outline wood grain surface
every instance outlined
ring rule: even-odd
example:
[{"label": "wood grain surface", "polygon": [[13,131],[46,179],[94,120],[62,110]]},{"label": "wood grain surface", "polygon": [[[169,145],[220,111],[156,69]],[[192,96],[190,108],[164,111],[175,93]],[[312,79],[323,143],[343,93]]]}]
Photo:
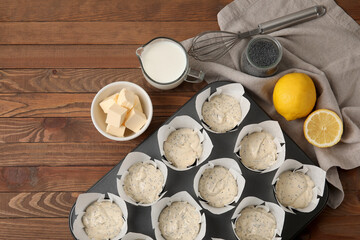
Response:
[{"label": "wood grain surface", "polygon": [[[135,52],[138,47],[157,36],[168,36],[180,41],[187,39],[202,31],[218,29],[216,14],[232,0],[130,0],[0,0],[0,7],[0,239],[72,239],[68,224],[68,214],[78,195],[85,191],[117,164],[128,153],[153,132],[169,117],[206,84],[185,84],[171,91],[160,91],[149,86],[143,78]],[[107,84],[118,80],[129,81],[140,85],[147,90],[154,104],[154,116],[150,126],[143,135],[134,140],[126,142],[113,142],[101,136],[93,126],[90,117],[90,108],[91,102],[97,91]],[[337,210],[326,208],[323,213],[302,232],[298,239],[360,239],[360,168],[347,171],[341,169],[340,174],[345,191],[345,200]],[[350,0],[335,1],[360,24],[360,1]]]}]

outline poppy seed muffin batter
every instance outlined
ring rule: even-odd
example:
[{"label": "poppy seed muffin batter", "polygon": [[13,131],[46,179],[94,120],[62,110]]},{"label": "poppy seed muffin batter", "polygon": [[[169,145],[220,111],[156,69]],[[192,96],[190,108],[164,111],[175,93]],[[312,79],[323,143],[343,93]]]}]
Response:
[{"label": "poppy seed muffin batter", "polygon": [[237,183],[235,179],[228,169],[221,166],[216,166],[213,168],[209,168],[204,171],[199,181],[199,192],[202,198],[207,201],[210,206],[217,207],[223,207],[228,204],[232,202],[236,196],[238,192],[238,188]]},{"label": "poppy seed muffin batter", "polygon": [[191,240],[195,239],[199,232],[200,228],[200,215],[196,208],[187,202],[174,202],[169,206],[165,207],[160,214],[159,219],[159,228],[163,237],[167,240]]},{"label": "poppy seed muffin batter", "polygon": [[176,167],[180,169],[184,169],[194,164],[196,160],[200,158],[203,149],[201,144],[200,139],[197,133],[194,129],[186,128],[181,128],[174,131],[170,134],[166,140],[163,145],[164,152],[166,159],[170,162]]},{"label": "poppy seed muffin batter", "polygon": [[148,163],[137,162],[139,163],[134,164],[128,169],[128,173],[125,178],[123,187],[126,194],[130,197],[137,202],[144,204],[153,203],[158,199],[160,194],[162,190],[164,179],[162,172],[153,165]]},{"label": "poppy seed muffin batter", "polygon": [[253,206],[250,206],[243,209],[240,214],[241,214],[236,221],[235,226],[236,226],[235,231],[237,236],[242,240],[272,240],[275,234],[276,224],[276,220],[273,214],[269,212],[262,208]]},{"label": "poppy seed muffin batter", "polygon": [[124,223],[122,216],[122,211],[118,205],[109,201],[104,201],[100,202],[96,202],[92,203],[89,207],[87,207],[86,211],[82,218],[82,221],[85,228],[84,229],[89,238],[96,240],[110,239],[114,237],[119,234]]},{"label": "poppy seed muffin batter", "polygon": [[277,198],[282,205],[286,207],[299,208],[303,208],[307,207],[310,203],[313,197],[313,189],[315,185],[311,178],[307,175],[301,172],[285,171],[280,175],[275,187],[276,195]]},{"label": "poppy seed muffin batter", "polygon": [[202,114],[204,122],[215,132],[223,133],[232,129],[236,126],[241,119],[242,115],[240,103],[234,97],[224,94],[221,94],[214,96],[208,101],[204,102],[202,109]]},{"label": "poppy seed muffin batter", "polygon": [[240,155],[242,163],[246,166],[251,169],[258,170],[263,170],[268,168],[276,162],[277,158],[277,148],[272,136],[268,133],[263,131],[264,132],[255,132],[246,136],[241,140],[240,145],[241,146],[240,151]]}]

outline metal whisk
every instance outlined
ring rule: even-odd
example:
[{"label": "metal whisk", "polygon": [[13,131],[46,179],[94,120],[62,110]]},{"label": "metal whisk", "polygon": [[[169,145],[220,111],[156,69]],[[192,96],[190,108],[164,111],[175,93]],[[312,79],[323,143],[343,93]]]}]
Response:
[{"label": "metal whisk", "polygon": [[289,26],[304,22],[323,16],[326,12],[326,8],[323,6],[315,6],[310,8],[293,13],[264,23],[259,24],[257,28],[247,32],[241,33],[236,33],[224,31],[210,31],[204,32],[200,34],[193,39],[191,48],[188,50],[189,55],[200,61],[215,61],[223,56],[234,46],[243,39],[252,36],[259,34],[264,34],[279,30]]}]

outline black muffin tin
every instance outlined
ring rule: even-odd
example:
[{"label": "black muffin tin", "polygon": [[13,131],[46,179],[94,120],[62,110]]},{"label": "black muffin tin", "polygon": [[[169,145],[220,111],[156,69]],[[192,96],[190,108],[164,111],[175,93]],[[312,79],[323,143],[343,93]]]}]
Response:
[{"label": "black muffin tin", "polygon": [[[252,171],[243,166],[236,155],[233,151],[236,139],[242,127],[250,124],[259,123],[271,119],[245,92],[244,96],[249,100],[251,105],[248,113],[236,131],[221,134],[217,134],[207,131],[210,137],[214,146],[211,154],[201,165],[186,171],[178,171],[168,168],[168,177],[164,189],[166,193],[164,197],[169,197],[180,191],[186,191],[199,203],[193,189],[193,180],[195,175],[201,166],[214,159],[226,157],[236,160],[241,168],[242,174],[246,181],[245,187],[239,200],[235,205],[237,206],[243,198],[250,196],[254,196],[269,202],[277,203],[271,182],[277,170],[262,174]],[[292,239],[297,235],[323,210],[326,205],[328,197],[328,187],[326,182],[324,192],[319,202],[318,206],[310,213],[306,213],[296,212],[296,214],[286,213],[283,230],[281,235],[283,239]],[[221,238],[228,240],[236,238],[233,232],[231,224],[231,218],[236,207],[224,214],[216,215],[205,209],[201,211],[205,213],[207,226],[204,239]],[[155,239],[154,231],[151,224],[151,206],[147,207],[135,206],[126,202],[128,213],[128,232],[136,232],[145,234]],[[118,195],[116,181],[117,173],[123,161],[121,161],[93,186],[87,192],[105,193],[109,192]],[[219,87],[231,83],[227,81],[220,81],[208,85],[192,97],[189,101],[167,120],[164,124],[170,122],[174,117],[182,115],[188,115],[200,123],[200,120],[195,109],[195,101],[198,94],[208,88],[212,88],[211,94]],[[294,159],[304,164],[314,165],[307,155],[284,133],[286,150],[286,154],[285,159]],[[137,151],[142,152],[155,159],[162,160],[158,146],[157,135],[156,131],[146,139],[132,151]],[[73,224],[76,217],[73,206],[69,215],[69,224],[71,232],[73,232]]]}]

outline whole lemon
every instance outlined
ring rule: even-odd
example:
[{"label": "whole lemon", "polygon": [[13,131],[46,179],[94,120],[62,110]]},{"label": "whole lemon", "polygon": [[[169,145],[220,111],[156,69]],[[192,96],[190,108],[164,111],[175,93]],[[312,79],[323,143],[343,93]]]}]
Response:
[{"label": "whole lemon", "polygon": [[283,116],[286,120],[290,121],[307,116],[313,109],[316,101],[316,91],[315,86],[311,78],[307,75],[303,73],[289,73],[280,78],[277,82],[274,88],[273,95],[273,103],[276,110],[279,114]]}]

